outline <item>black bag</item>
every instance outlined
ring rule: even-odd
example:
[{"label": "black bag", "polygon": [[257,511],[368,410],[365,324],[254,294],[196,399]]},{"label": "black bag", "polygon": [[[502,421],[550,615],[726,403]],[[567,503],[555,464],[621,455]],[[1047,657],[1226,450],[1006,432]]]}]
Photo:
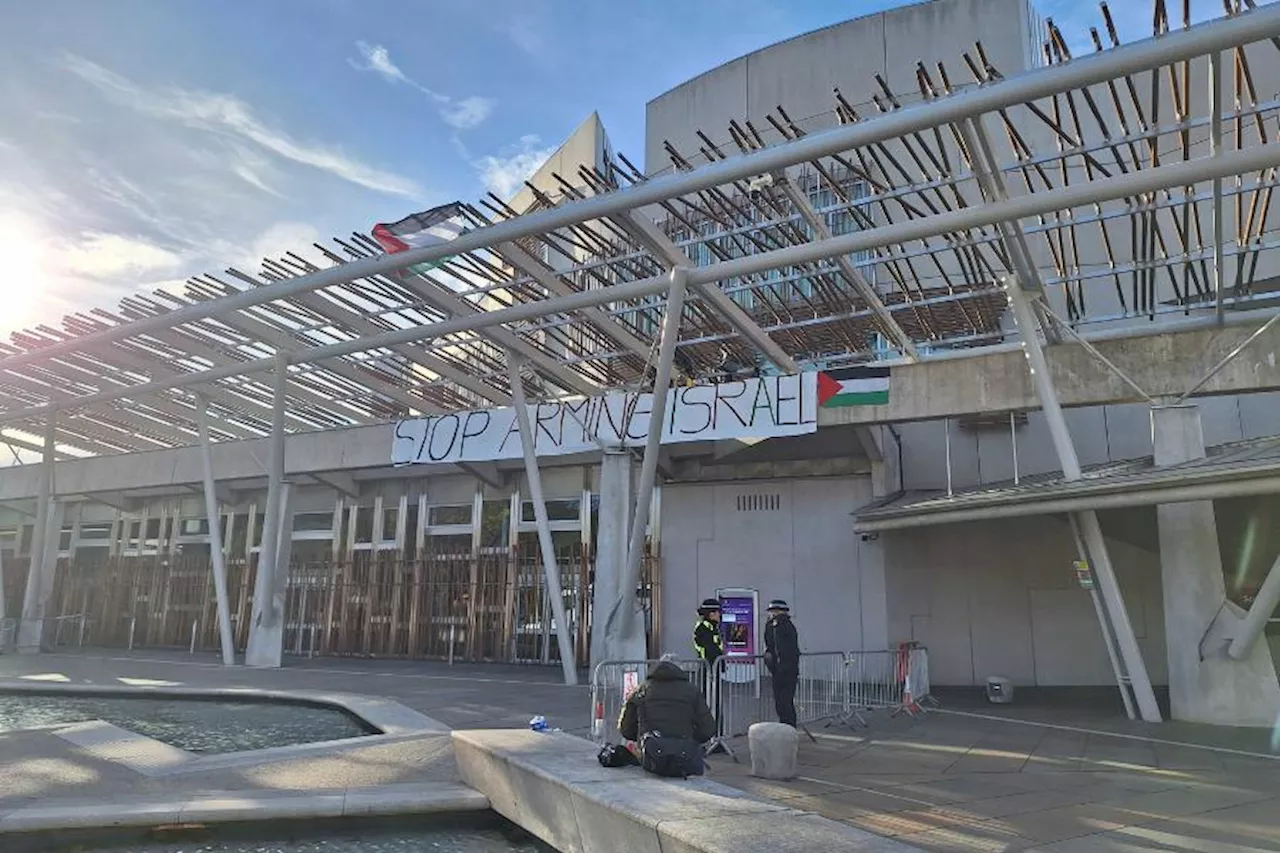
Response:
[{"label": "black bag", "polygon": [[597,757],[600,764],[605,767],[616,768],[639,765],[639,761],[631,751],[624,746],[612,744],[606,744],[599,752]]},{"label": "black bag", "polygon": [[684,779],[691,775],[696,765],[694,757],[701,746],[693,740],[680,738],[664,737],[655,732],[644,735],[641,740],[641,765],[645,771],[664,777]]}]

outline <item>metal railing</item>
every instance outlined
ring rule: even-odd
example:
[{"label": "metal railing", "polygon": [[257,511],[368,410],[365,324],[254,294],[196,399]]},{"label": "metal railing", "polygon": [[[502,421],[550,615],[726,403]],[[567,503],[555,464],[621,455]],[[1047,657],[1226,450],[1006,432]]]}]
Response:
[{"label": "metal railing", "polygon": [[[878,711],[914,716],[937,704],[930,694],[927,648],[906,642],[894,650],[802,653],[795,695],[797,725],[806,731],[816,724],[868,727],[867,713]],[[719,739],[745,735],[752,723],[778,721],[772,678],[761,657],[725,657],[717,660],[714,678],[708,678],[708,669],[701,660],[672,660],[702,686],[717,721]],[[655,660],[638,661],[605,661],[594,667],[591,683],[592,737],[599,743],[618,737],[617,723],[627,697],[644,679]]]}]

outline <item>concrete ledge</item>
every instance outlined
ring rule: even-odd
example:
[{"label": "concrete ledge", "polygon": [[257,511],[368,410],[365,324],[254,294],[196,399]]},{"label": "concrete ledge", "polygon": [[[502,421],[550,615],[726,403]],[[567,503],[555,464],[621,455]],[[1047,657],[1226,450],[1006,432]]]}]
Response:
[{"label": "concrete ledge", "polygon": [[100,759],[121,764],[143,775],[153,777],[162,776],[198,759],[197,755],[146,736],[116,726],[101,719],[61,726],[53,730],[57,736],[81,748]]},{"label": "concrete ledge", "polygon": [[337,692],[304,690],[283,691],[242,688],[188,688],[184,687],[65,684],[8,680],[0,682],[0,693],[26,693],[38,695],[64,695],[88,697],[147,698],[172,698],[194,700],[253,701],[297,704],[337,709],[354,716],[378,733],[391,735],[404,734],[445,734],[450,730],[448,726],[390,699]]},{"label": "concrete ledge", "polygon": [[495,811],[565,853],[633,853],[691,853],[705,851],[786,853],[790,851],[875,851],[879,853],[907,853],[917,848],[755,797],[704,778],[683,781],[659,779],[635,768],[611,769],[598,765],[596,744],[570,735],[516,730],[454,731],[453,736],[455,759],[464,782],[487,796]]},{"label": "concrete ledge", "polygon": [[133,797],[104,802],[100,799],[80,801],[64,800],[57,806],[28,806],[0,816],[0,835],[70,829],[132,828],[195,823],[207,824],[289,819],[352,817],[356,816],[464,813],[488,810],[489,802],[482,794],[460,785],[445,783],[404,784],[313,792],[292,791],[212,792],[169,799],[162,797]]}]

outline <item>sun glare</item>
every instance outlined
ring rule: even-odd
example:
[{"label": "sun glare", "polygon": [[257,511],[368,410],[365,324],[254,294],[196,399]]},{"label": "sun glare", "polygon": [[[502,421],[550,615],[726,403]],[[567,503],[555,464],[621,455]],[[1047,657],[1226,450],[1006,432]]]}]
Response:
[{"label": "sun glare", "polygon": [[51,287],[50,262],[45,249],[45,243],[36,229],[20,219],[0,215],[0,258],[4,258],[5,270],[0,282],[0,333],[7,334],[33,324],[37,319],[38,306]]}]

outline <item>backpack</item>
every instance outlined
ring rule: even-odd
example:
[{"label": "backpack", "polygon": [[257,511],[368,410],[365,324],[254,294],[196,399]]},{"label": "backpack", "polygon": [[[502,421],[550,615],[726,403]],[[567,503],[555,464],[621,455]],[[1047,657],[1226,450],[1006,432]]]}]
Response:
[{"label": "backpack", "polygon": [[599,752],[597,756],[599,762],[603,767],[616,768],[639,765],[640,763],[628,748],[624,746],[612,744],[606,744]]},{"label": "backpack", "polygon": [[666,737],[657,732],[651,732],[644,735],[641,740],[641,764],[644,770],[662,777],[687,779],[694,765],[693,761],[694,751],[701,749],[700,745],[690,739]]}]

